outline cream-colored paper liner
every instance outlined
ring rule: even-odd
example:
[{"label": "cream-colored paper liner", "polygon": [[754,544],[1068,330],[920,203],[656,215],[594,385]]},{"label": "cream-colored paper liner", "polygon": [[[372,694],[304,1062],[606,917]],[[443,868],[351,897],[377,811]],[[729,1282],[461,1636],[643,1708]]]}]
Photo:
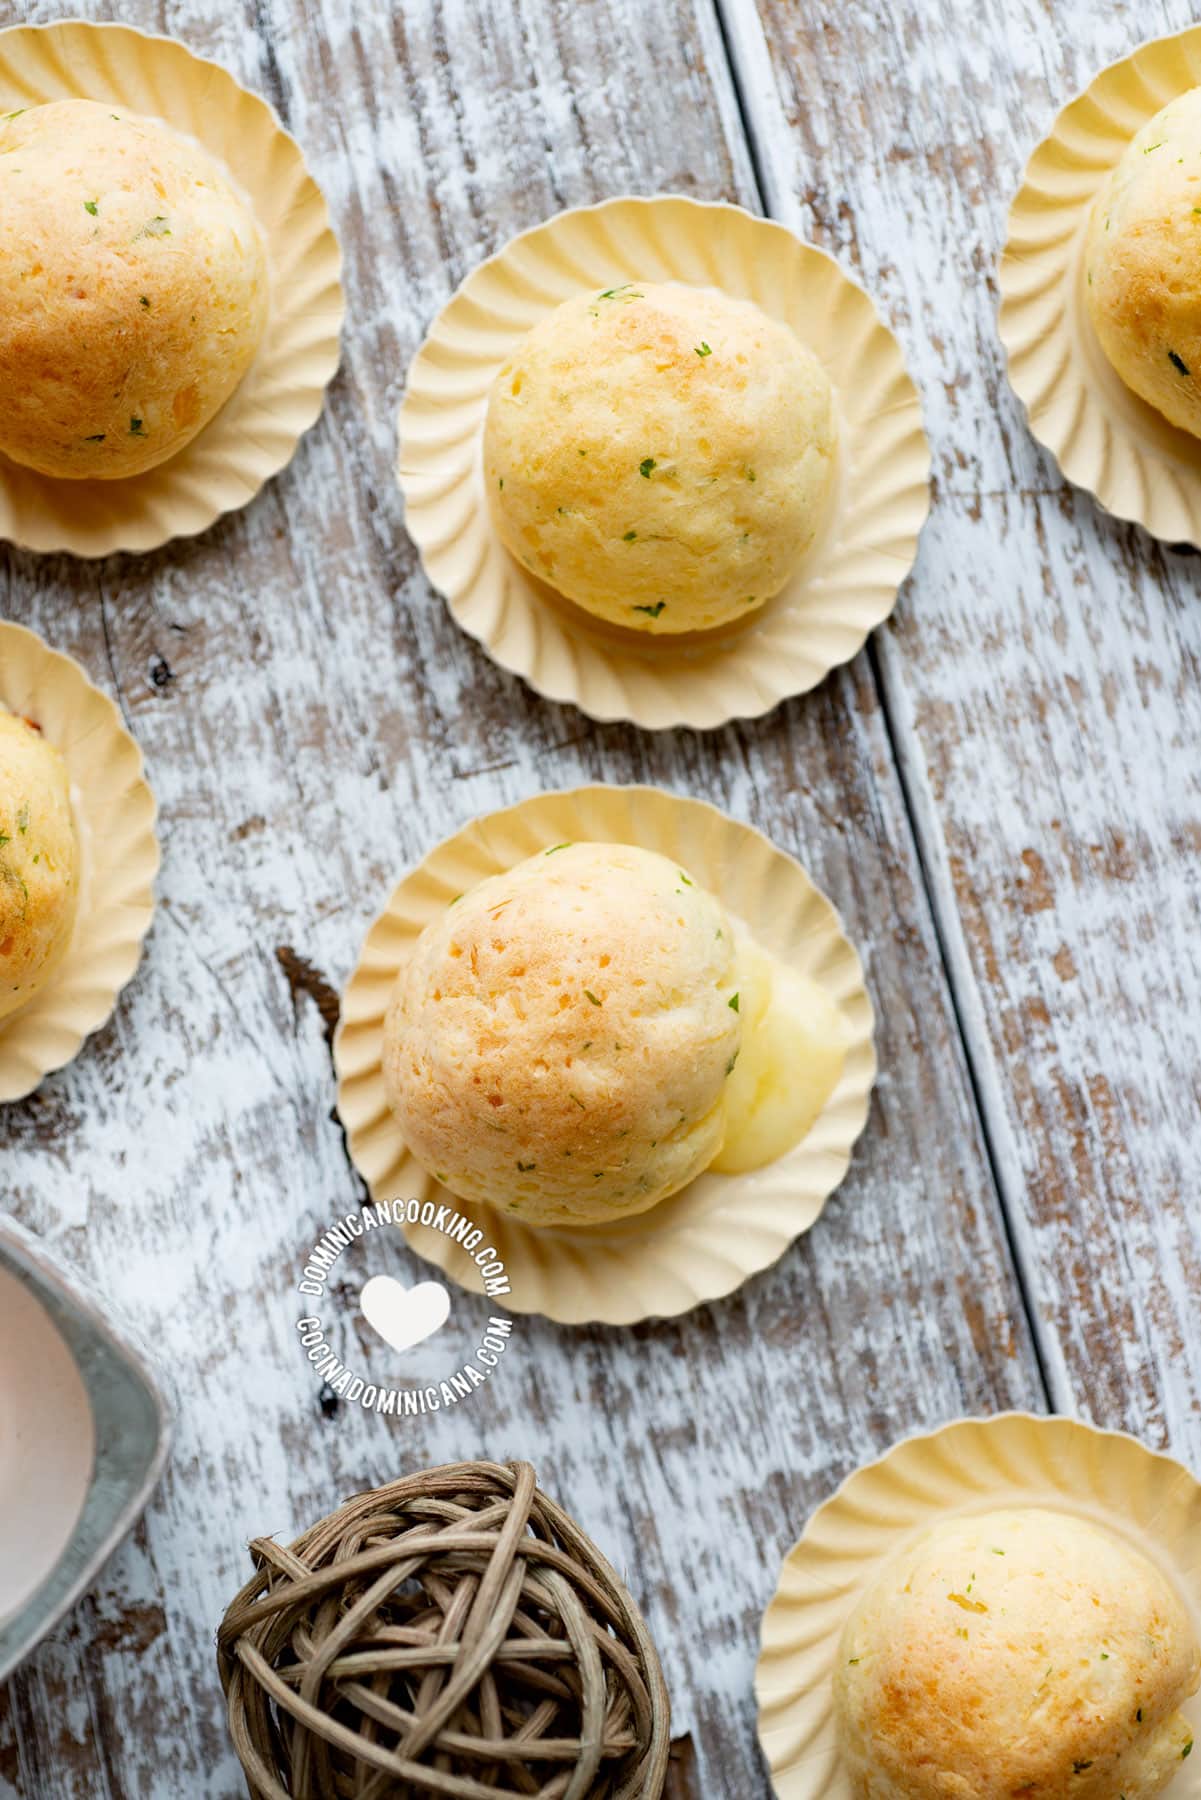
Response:
[{"label": "cream-colored paper liner", "polygon": [[[470,275],[435,321],[410,369],[400,417],[399,477],[406,501],[406,520],[430,581],[445,596],[457,621],[505,668],[522,676],[538,692],[602,720],[626,719],[646,728],[715,727],[733,718],[760,716],[784,699],[810,689],[859,650],[870,631],[887,617],[912,563],[928,506],[929,453],[917,395],[898,345],[865,293],[829,257],[775,224],[734,207],[670,196],[654,199],[623,198],[564,213],[521,235]],[[784,591],[744,624],[675,640],[604,626],[536,581],[504,550],[491,525],[483,484],[480,442],[489,387],[512,348],[544,313],[581,290],[608,288],[625,280],[677,280],[749,299],[789,326],[820,358],[835,386],[840,438],[837,491],[825,529]]]},{"label": "cream-colored paper liner", "polygon": [[96,557],[118,550],[145,551],[205,529],[223,514],[244,505],[290,461],[300,437],[319,416],[327,384],[337,368],[344,303],[339,252],[323,197],[306,169],[301,151],[266,102],[242,88],[228,72],[169,39],[118,25],[70,22],[0,31],[0,112],[69,97],[90,98],[161,119],[176,131],[193,137],[221,162],[247,198],[263,232],[270,267],[271,308],[263,345],[235,394],[191,443],[165,463],[136,477],[114,481],[54,480],[0,457],[0,536],[29,549]]},{"label": "cream-colored paper liner", "polygon": [[1201,544],[1201,441],[1176,428],[1129,389],[1109,363],[1097,339],[1085,304],[1083,254],[1088,214],[1099,187],[1138,130],[1168,102],[1201,83],[1201,26],[1152,42],[1101,72],[1085,92],[1065,107],[1030,160],[1010,212],[1007,239],[1000,265],[1000,334],[1008,355],[1010,382],[1026,409],[1032,434],[1053,454],[1067,480],[1089,491],[1109,513],[1141,525],[1161,540]]},{"label": "cream-colored paper liner", "polygon": [[[1158,1561],[1188,1606],[1201,1636],[1201,1485],[1185,1467],[1121,1433],[1105,1432],[1075,1420],[1015,1413],[958,1422],[898,1444],[879,1460],[857,1471],[816,1511],[783,1564],[779,1586],[764,1616],[756,1681],[760,1738],[778,1800],[856,1800],[838,1753],[831,1682],[843,1626],[862,1591],[892,1554],[945,1516],[1032,1504],[1080,1514],[1115,1530]],[[1185,1763],[1169,1789],[1171,1800],[1199,1800],[1201,1768]],[[1190,1714],[1201,1722],[1201,1703],[1194,1702]]]},{"label": "cream-colored paper liner", "polygon": [[[765,948],[826,990],[846,1020],[850,1045],[840,1081],[810,1132],[791,1153],[762,1169],[738,1176],[707,1173],[648,1213],[616,1224],[579,1229],[532,1228],[497,1210],[485,1219],[513,1286],[507,1310],[540,1313],[561,1322],[628,1323],[645,1317],[672,1315],[736,1289],[748,1275],[768,1267],[817,1217],[846,1172],[854,1142],[865,1124],[876,1069],[872,1011],[860,963],[835,911],[797,862],[755,831],[702,802],[646,787],[593,786],[542,795],[478,820],[439,845],[399,883],[370,932],[345,993],[335,1047],[339,1109],[353,1161],[376,1198],[452,1199],[411,1157],[386,1103],[381,1064],[382,1027],[395,976],[421,930],[461,892],[550,845],[565,841],[617,841],[656,850],[676,860],[748,925]],[[434,1231],[415,1230],[412,1246],[464,1285],[478,1288],[480,1279],[460,1250]]]},{"label": "cream-colored paper liner", "polygon": [[154,907],[153,888],[159,865],[155,803],[144,777],[141,753],[111,700],[91,684],[78,662],[49,648],[33,631],[0,621],[0,708],[33,720],[65,758],[81,848],[81,884],[75,929],[69,951],[47,987],[24,1007],[0,1023],[0,1101],[16,1100],[30,1093],[46,1075],[72,1060],[86,1036],[107,1022],[119,994],[135,970]]}]

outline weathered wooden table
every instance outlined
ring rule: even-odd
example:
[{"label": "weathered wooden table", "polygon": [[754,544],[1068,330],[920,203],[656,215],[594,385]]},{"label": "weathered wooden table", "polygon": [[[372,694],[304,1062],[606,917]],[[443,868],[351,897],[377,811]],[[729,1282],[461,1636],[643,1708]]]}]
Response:
[{"label": "weathered wooden table", "polygon": [[[111,1023],[66,1071],[0,1119],[2,1202],[93,1275],[162,1351],[180,1406],[175,1460],[147,1518],[87,1598],[0,1694],[0,1797],[233,1797],[242,1790],[224,1732],[211,1640],[222,1607],[248,1571],[248,1536],[297,1529],[351,1491],[423,1462],[526,1454],[628,1573],[661,1644],[697,1796],[734,1800],[767,1793],[750,1693],[758,1622],[786,1545],[847,1470],[909,1430],[1005,1406],[1070,1409],[1201,1462],[1201,1237],[1195,1200],[1201,1145],[1201,706],[1198,565],[1099,515],[1032,444],[1002,374],[993,272],[1008,201],[1027,153],[1066,96],[1143,36],[1192,22],[1188,0],[844,0],[401,0],[393,6],[337,0],[126,0],[125,21],[177,34],[267,94],[302,142],[331,203],[346,255],[350,310],[343,367],[322,422],[258,502],[190,544],[97,565],[5,553],[0,612],[35,627],[119,698],[161,800],[165,863],[149,954]],[[578,779],[649,780],[713,799],[802,856],[864,949],[880,1018],[881,1082],[853,1173],[812,1234],[735,1297],[670,1324],[568,1331],[530,1320],[485,1405],[394,1426],[341,1408],[328,1418],[294,1341],[296,1257],[323,1220],[361,1200],[332,1109],[329,1010],[396,870],[477,811]],[[666,189],[771,211],[843,259],[897,328],[922,388],[934,452],[933,513],[895,617],[850,668],[765,720],[710,734],[640,735],[543,704],[462,637],[414,564],[392,475],[395,415],[406,363],[433,314],[466,271],[519,228],[603,195]],[[49,21],[55,8],[33,3],[6,17]]]}]

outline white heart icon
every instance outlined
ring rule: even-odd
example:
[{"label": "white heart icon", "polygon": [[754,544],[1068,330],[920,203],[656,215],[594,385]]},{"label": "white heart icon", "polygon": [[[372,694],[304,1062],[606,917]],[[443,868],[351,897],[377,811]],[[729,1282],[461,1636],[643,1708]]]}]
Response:
[{"label": "white heart icon", "polygon": [[447,1321],[450,1311],[450,1296],[445,1286],[435,1281],[424,1281],[409,1289],[393,1276],[377,1275],[368,1279],[360,1294],[360,1310],[376,1332],[395,1352],[402,1352],[423,1342],[436,1333]]}]

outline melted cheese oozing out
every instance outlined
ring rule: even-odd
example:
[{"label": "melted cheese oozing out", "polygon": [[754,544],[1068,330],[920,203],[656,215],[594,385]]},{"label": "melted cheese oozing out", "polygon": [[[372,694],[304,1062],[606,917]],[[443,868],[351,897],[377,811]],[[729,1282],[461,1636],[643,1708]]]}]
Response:
[{"label": "melted cheese oozing out", "polygon": [[726,1087],[726,1132],[723,1147],[710,1166],[715,1172],[734,1174],[757,1169],[785,1155],[805,1137],[828,1100],[840,1076],[847,1054],[847,1028],[838,1009],[822,990],[740,934],[737,968],[739,1011],[743,1026],[742,1046]]}]

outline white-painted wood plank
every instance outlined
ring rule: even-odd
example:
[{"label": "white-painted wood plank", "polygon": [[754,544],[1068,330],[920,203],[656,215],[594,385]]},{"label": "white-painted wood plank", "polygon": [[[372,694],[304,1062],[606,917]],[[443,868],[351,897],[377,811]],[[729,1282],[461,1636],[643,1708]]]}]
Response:
[{"label": "white-painted wood plank", "polygon": [[1099,8],[1076,0],[911,0],[887,11],[852,4],[824,23],[781,0],[721,0],[773,213],[847,258],[900,332],[924,395],[935,455],[936,504],[902,608],[876,640],[890,729],[913,812],[992,1147],[1056,1401],[1201,1460],[1201,1227],[1193,1197],[1201,1137],[1198,1072],[1201,1019],[1201,811],[1197,758],[1201,624],[1195,558],[1172,554],[1071,491],[1030,437],[1006,381],[995,321],[994,265],[1024,161],[1061,106],[1103,66],[1151,36],[1196,22],[1184,0]]},{"label": "white-painted wood plank", "polygon": [[[211,1640],[222,1607],[247,1572],[244,1541],[263,1530],[289,1535],[358,1487],[430,1461],[525,1454],[628,1574],[663,1649],[679,1731],[693,1734],[704,1800],[742,1800],[767,1788],[754,1740],[751,1686],[758,1623],[784,1548],[844,1472],[909,1428],[1042,1397],[872,666],[867,658],[773,718],[716,734],[645,737],[545,705],[492,667],[454,627],[416,568],[391,475],[395,410],[407,359],[456,280],[515,229],[608,193],[676,189],[755,202],[751,169],[715,14],[706,0],[648,8],[627,0],[407,0],[401,8],[293,0],[223,9],[135,0],[125,17],[178,33],[271,94],[308,150],[344,237],[351,304],[345,363],[323,422],[257,504],[193,544],[93,568],[9,553],[0,560],[0,612],[38,628],[123,700],[161,802],[165,855],[160,910],[144,966],[110,1027],[33,1099],[0,1115],[2,1201],[88,1271],[159,1347],[180,1403],[177,1453],[158,1500],[90,1597],[0,1696],[0,1784],[26,1800],[227,1800],[239,1787],[220,1716]],[[810,1238],[735,1298],[682,1320],[625,1331],[526,1325],[486,1404],[400,1426],[322,1410],[294,1341],[296,1259],[322,1224],[360,1198],[335,1119],[329,1053],[313,998],[347,977],[365,927],[398,869],[471,815],[545,787],[596,779],[656,781],[724,804],[803,856],[863,947],[880,1016],[881,1081],[869,1133],[850,1179]],[[417,1269],[398,1238],[378,1253],[397,1269]]]}]

